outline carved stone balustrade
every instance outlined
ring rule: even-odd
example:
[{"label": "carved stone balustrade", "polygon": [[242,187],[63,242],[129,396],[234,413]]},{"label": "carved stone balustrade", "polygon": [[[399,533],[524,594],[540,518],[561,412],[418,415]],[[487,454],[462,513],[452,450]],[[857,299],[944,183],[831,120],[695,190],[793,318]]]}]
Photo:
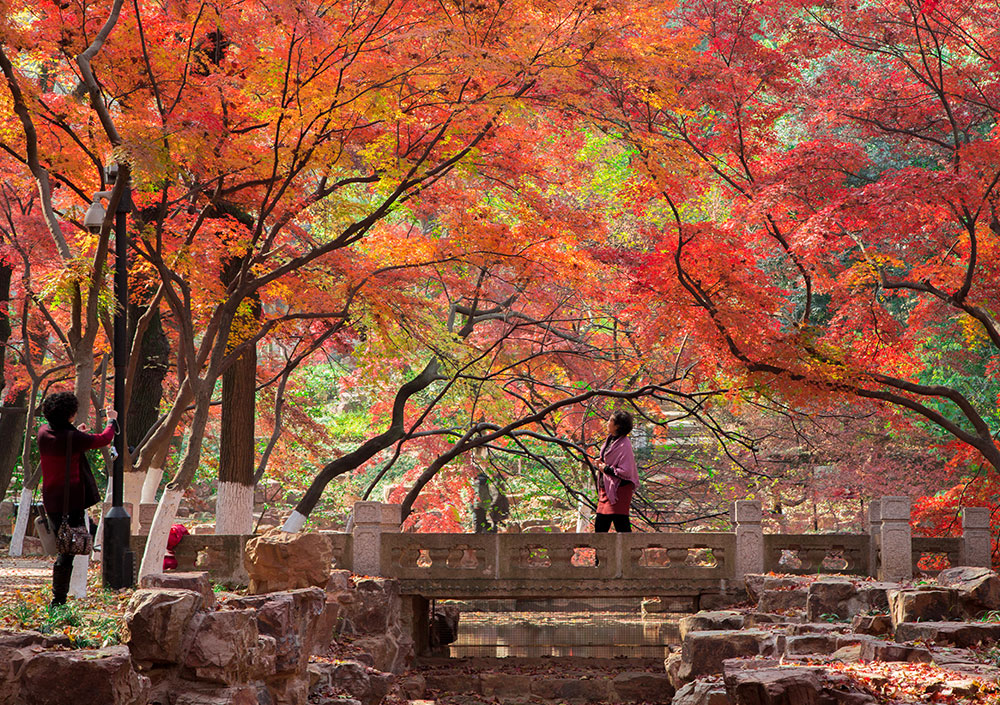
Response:
[{"label": "carved stone balustrade", "polygon": [[921,537],[915,536],[911,538],[913,574],[935,575],[942,570],[951,567],[962,565],[961,558],[963,547],[963,540],[959,537]]},{"label": "carved stone balustrade", "polygon": [[764,539],[765,571],[798,574],[835,573],[869,575],[870,547],[870,536],[862,534],[765,534]]}]

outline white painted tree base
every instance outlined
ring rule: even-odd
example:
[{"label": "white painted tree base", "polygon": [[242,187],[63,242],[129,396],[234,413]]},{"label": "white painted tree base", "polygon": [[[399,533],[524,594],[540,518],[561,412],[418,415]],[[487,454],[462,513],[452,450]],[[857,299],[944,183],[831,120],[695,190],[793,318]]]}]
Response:
[{"label": "white painted tree base", "polygon": [[170,529],[175,520],[178,507],[182,498],[182,491],[168,488],[163,493],[159,501],[150,529],[142,559],[139,572],[139,580],[148,575],[162,572],[166,547]]},{"label": "white painted tree base", "polygon": [[26,534],[31,502],[33,493],[32,490],[25,488],[21,492],[13,534],[9,548],[9,555],[12,557],[18,557],[22,556],[24,539]]},{"label": "white painted tree base", "polygon": [[254,514],[253,510],[254,496],[254,485],[246,485],[236,482],[220,482],[218,487],[216,509],[215,535],[232,534],[243,535],[252,533],[254,526]]},{"label": "white painted tree base", "polygon": [[147,472],[142,487],[140,499],[141,503],[153,503],[157,501],[156,497],[163,474],[163,468],[150,468]]},{"label": "white painted tree base", "polygon": [[68,595],[77,598],[82,598],[86,596],[87,588],[87,579],[90,555],[75,555],[73,562],[73,568]]},{"label": "white painted tree base", "polygon": [[133,525],[137,526],[138,512],[145,480],[147,473],[134,471],[127,471],[123,473],[123,502],[126,506],[131,505],[131,514],[133,517]]},{"label": "white painted tree base", "polygon": [[100,517],[98,521],[98,526],[96,535],[94,541],[94,553],[100,553],[103,545],[104,517],[104,506],[110,504],[112,500],[113,482],[112,477],[109,475],[106,491],[103,503],[100,507]]},{"label": "white painted tree base", "polygon": [[297,533],[301,531],[308,517],[308,516],[300,513],[296,510],[293,511],[284,524],[281,529],[283,532],[290,533]]}]

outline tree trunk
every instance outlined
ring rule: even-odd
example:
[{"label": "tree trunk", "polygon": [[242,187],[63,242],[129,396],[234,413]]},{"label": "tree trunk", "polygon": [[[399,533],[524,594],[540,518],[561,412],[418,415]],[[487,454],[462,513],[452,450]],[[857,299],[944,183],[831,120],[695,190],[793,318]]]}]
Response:
[{"label": "tree trunk", "polygon": [[[5,496],[12,478],[21,450],[16,440],[23,438],[26,430],[26,411],[15,411],[10,413],[0,413],[0,442],[0,500]],[[17,393],[12,400],[12,407],[26,408],[28,396],[27,388]]]},{"label": "tree trunk", "polygon": [[11,480],[21,450],[16,440],[22,438],[26,428],[27,387],[11,393],[6,376],[6,347],[12,332],[8,310],[10,303],[10,290],[12,267],[0,262],[0,394],[4,395],[3,407],[9,411],[0,414],[0,471],[0,500],[5,496]]},{"label": "tree trunk", "polygon": [[254,520],[253,513],[255,430],[255,399],[257,356],[256,347],[249,347],[223,375],[219,482],[216,509],[216,534],[247,534],[252,532]]},{"label": "tree trunk", "polygon": [[188,432],[186,449],[178,472],[162,493],[151,525],[139,571],[139,579],[149,574],[161,572],[170,528],[174,522],[184,489],[190,485],[200,460],[205,431],[209,414],[211,399],[210,394],[216,380],[194,382],[199,387],[193,395],[195,402],[195,410]]},{"label": "tree trunk", "polygon": [[[161,316],[157,307],[153,314],[139,344],[139,361],[132,381],[128,409],[126,428],[126,443],[129,448],[136,448],[159,417],[163,392],[163,383],[168,370],[170,350],[169,342],[163,330]],[[124,502],[133,504],[133,532],[137,527],[137,520],[140,503],[155,502],[155,496],[162,473],[162,468],[156,473],[151,491],[147,489],[146,474],[126,466],[123,485]],[[146,307],[130,304],[129,323],[134,325],[146,311]],[[129,339],[134,338],[134,328],[129,333]]]}]

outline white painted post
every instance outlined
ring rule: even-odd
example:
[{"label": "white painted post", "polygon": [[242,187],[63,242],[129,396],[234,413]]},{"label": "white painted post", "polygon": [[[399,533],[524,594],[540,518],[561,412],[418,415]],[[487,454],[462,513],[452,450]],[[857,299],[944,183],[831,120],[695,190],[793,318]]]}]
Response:
[{"label": "white painted post", "polygon": [[992,549],[990,531],[990,512],[988,508],[982,507],[963,507],[962,512],[963,540],[961,547],[961,562],[963,566],[991,567],[991,555]]},{"label": "white painted post", "polygon": [[879,580],[894,581],[907,580],[913,577],[912,540],[910,521],[910,498],[905,496],[890,496],[881,498],[880,514],[881,518],[881,549],[879,575]]},{"label": "white painted post", "polygon": [[764,552],[762,526],[762,506],[760,500],[741,500],[734,502],[732,509],[732,519],[735,525],[736,543],[736,551],[734,573],[734,579],[738,582],[744,581],[744,576],[748,574],[759,574],[764,572]]}]

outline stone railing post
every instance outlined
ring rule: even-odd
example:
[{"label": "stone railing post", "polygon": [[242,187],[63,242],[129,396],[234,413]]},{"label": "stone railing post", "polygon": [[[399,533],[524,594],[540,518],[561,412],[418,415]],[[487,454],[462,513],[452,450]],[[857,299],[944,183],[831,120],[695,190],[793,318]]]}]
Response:
[{"label": "stone railing post", "polygon": [[373,501],[359,501],[354,504],[354,516],[352,562],[352,572],[356,574],[377,576],[381,574],[381,534],[386,533],[399,533],[400,506]]},{"label": "stone railing post", "polygon": [[869,537],[870,535],[868,572],[870,576],[877,576],[879,569],[879,551],[878,546],[881,533],[881,504],[880,500],[870,501],[868,507]]},{"label": "stone railing post", "polygon": [[906,580],[913,577],[912,537],[910,523],[910,498],[905,496],[881,497],[880,515],[881,519],[879,568],[878,579],[892,581]]},{"label": "stone railing post", "polygon": [[990,510],[984,507],[963,507],[962,512],[962,521],[963,533],[960,557],[963,566],[991,567]]},{"label": "stone railing post", "polygon": [[764,551],[762,527],[762,511],[761,502],[757,500],[739,500],[733,503],[732,518],[735,525],[736,545],[736,554],[734,564],[734,579],[738,582],[742,582],[746,574],[759,574],[764,572]]}]

